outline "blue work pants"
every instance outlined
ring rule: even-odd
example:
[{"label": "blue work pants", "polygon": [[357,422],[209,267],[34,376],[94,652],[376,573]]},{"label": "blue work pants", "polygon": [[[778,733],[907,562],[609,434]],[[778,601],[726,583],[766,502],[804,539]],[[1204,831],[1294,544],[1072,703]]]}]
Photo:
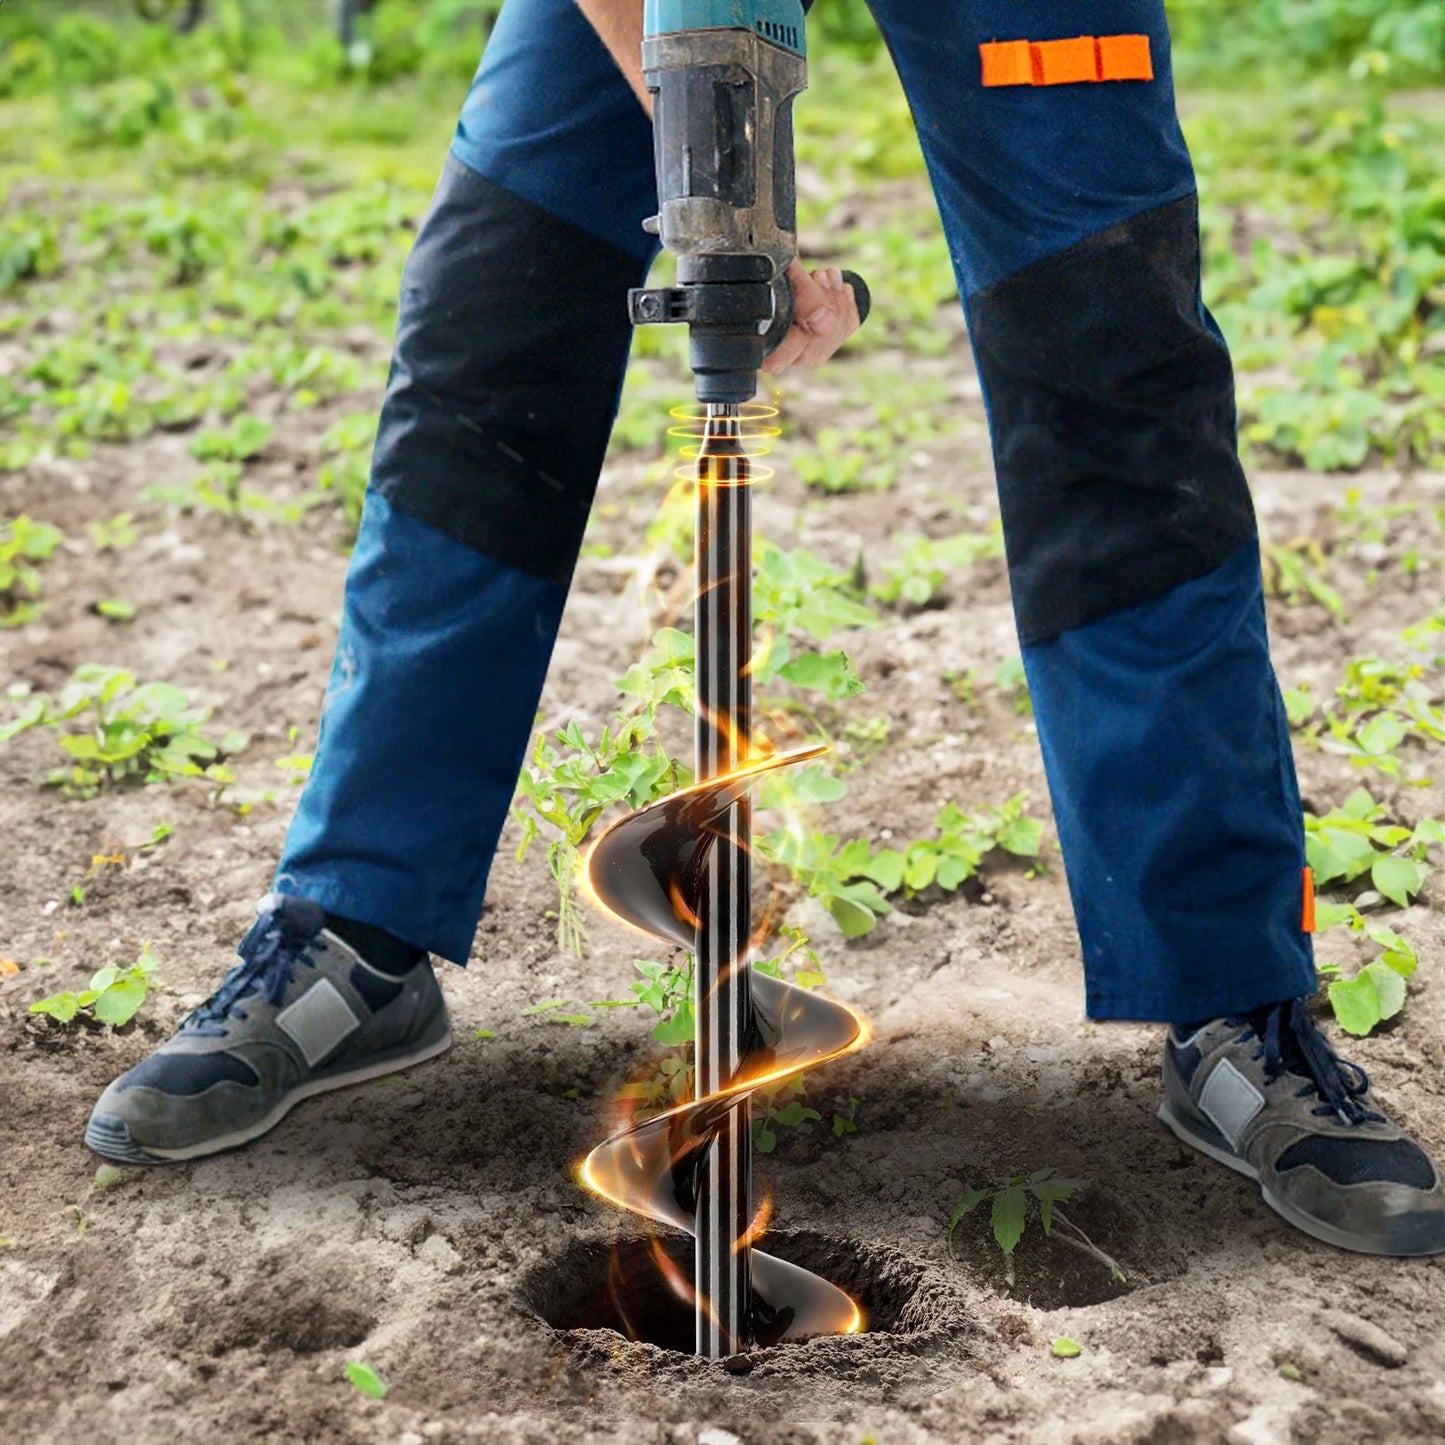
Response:
[{"label": "blue work pants", "polygon": [[[1200,298],[1196,184],[1175,108],[1162,0],[874,0],[874,10],[908,96],[949,243],[989,414],[1015,611],[1083,952],[1088,1013],[1097,1018],[1184,1020],[1240,1011],[1314,988],[1310,940],[1301,928],[1303,833],[1288,732],[1268,654],[1254,513],[1236,454],[1233,379],[1227,347]],[[464,963],[534,717],[619,397],[629,344],[625,290],[644,281],[656,244],[640,225],[656,208],[649,119],[573,0],[506,0],[459,120],[449,159],[404,274],[395,350],[314,767],[291,828],[276,885]],[[982,45],[1028,40],[1041,80],[1080,52],[1051,42],[1114,34],[1147,38],[1153,78],[984,86]]]}]

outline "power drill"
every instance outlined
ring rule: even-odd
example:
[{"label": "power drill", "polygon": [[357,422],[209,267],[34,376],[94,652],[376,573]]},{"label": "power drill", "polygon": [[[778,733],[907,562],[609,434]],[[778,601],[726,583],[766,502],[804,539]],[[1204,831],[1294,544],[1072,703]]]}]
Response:
[{"label": "power drill", "polygon": [[[785,269],[796,254],[796,206],[791,100],[808,84],[803,0],[645,0],[642,59],[644,80],[652,96],[659,214],[643,223],[677,259],[677,285],[665,288],[635,288],[628,293],[632,324],[686,322],[690,329],[690,358],[699,402],[737,406],[754,397],[760,364],[788,333],[794,307]],[[854,272],[845,272],[863,320],[871,304],[867,287]]]}]

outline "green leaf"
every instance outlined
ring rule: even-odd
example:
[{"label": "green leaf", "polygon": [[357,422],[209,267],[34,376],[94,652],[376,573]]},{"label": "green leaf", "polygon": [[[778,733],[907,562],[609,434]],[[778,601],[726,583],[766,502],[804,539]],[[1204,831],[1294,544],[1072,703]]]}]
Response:
[{"label": "green leaf", "polygon": [[97,1191],[104,1191],[120,1181],[124,1176],[124,1171],[116,1166],[108,1164],[102,1164],[97,1168],[92,1184],[92,1188]]},{"label": "green leaf", "polygon": [[1314,712],[1316,707],[1306,688],[1288,689],[1283,694],[1288,721],[1291,727],[1300,728]]},{"label": "green leaf", "polygon": [[845,654],[841,650],[823,654],[809,651],[801,653],[778,669],[778,675],[796,686],[824,693],[829,699],[838,700],[862,692],[863,686],[855,674]]},{"label": "green leaf", "polygon": [[1393,713],[1379,713],[1355,733],[1355,742],[1365,753],[1375,755],[1389,755],[1407,736],[1407,729],[1403,721]]},{"label": "green leaf", "polygon": [[1422,871],[1419,865],[1408,859],[1391,856],[1377,859],[1371,870],[1371,879],[1374,886],[1380,893],[1401,907],[1408,907],[1412,896],[1419,891],[1423,881]]},{"label": "green leaf", "polygon": [[1405,1003],[1407,990],[1404,978],[1383,962],[1376,960],[1364,966],[1360,975],[1369,979],[1376,991],[1381,1019],[1389,1019],[1398,1013]]},{"label": "green leaf", "polygon": [[1328,995],[1336,1020],[1345,1032],[1358,1037],[1368,1035],[1381,1021],[1382,1015],[1379,995],[1372,980],[1362,975],[1350,980],[1338,980],[1329,984]]},{"label": "green leaf", "polygon": [[1357,821],[1368,821],[1375,812],[1377,806],[1368,790],[1361,788],[1353,791],[1345,801],[1339,811],[1346,816]]},{"label": "green leaf", "polygon": [[74,1019],[79,1009],[79,996],[73,992],[65,992],[37,1001],[29,1006],[29,1012],[48,1015],[61,1023],[67,1023]]},{"label": "green leaf", "polygon": [[691,1006],[684,1008],[680,1007],[670,1016],[659,1021],[652,1031],[652,1037],[658,1042],[670,1047],[682,1045],[693,1040],[696,1025]]},{"label": "green leaf", "polygon": [[144,1000],[148,988],[144,975],[130,974],[116,982],[101,992],[94,1005],[94,1014],[98,1020],[113,1027],[120,1027],[132,1019]]},{"label": "green leaf", "polygon": [[1066,1336],[1060,1336],[1051,1343],[1051,1352],[1054,1357],[1060,1359],[1077,1357],[1082,1353],[1081,1347],[1073,1338]]},{"label": "green leaf", "polygon": [[862,875],[871,878],[886,893],[896,892],[902,886],[904,867],[904,860],[901,854],[891,849],[883,849],[872,857]]},{"label": "green leaf", "polygon": [[98,994],[111,987],[121,977],[121,969],[115,965],[107,965],[93,973],[88,988]]},{"label": "green leaf", "polygon": [[906,888],[914,892],[921,891],[932,883],[936,873],[938,862],[938,856],[929,845],[914,844],[905,857],[903,880]]},{"label": "green leaf", "polygon": [[480,1040],[488,1040],[496,1037],[495,1032],[484,1027],[477,1029],[474,1033],[473,1037]]},{"label": "green leaf", "polygon": [[108,619],[118,621],[129,621],[135,616],[136,609],[134,604],[120,598],[108,598],[98,601],[95,605],[95,610],[102,616]]},{"label": "green leaf", "polygon": [[939,861],[935,880],[942,889],[950,892],[956,890],[974,871],[964,859],[950,856]]},{"label": "green leaf", "polygon": [[867,934],[876,926],[877,918],[872,910],[841,896],[833,896],[823,900],[825,908],[838,924],[846,939],[853,939]]},{"label": "green leaf", "polygon": [[387,1393],[387,1387],[371,1367],[360,1361],[347,1361],[344,1366],[345,1376],[358,1391],[374,1399],[383,1399]]},{"label": "green leaf", "polygon": [[1355,906],[1349,903],[1333,904],[1318,902],[1316,912],[1316,930],[1320,933],[1343,924],[1349,924],[1352,928],[1361,924],[1361,916]]},{"label": "green leaf", "polygon": [[[953,1237],[958,1224],[965,1215],[971,1212],[984,1200],[990,1196],[990,1190],[977,1188],[969,1188],[955,1206],[949,1217],[946,1241],[950,1256],[954,1256]],[[835,1116],[835,1132],[839,1132],[836,1127],[838,1121]]]},{"label": "green leaf", "polygon": [[1401,935],[1379,924],[1366,924],[1363,929],[1368,938],[1382,947],[1384,951],[1378,960],[1404,978],[1408,978],[1416,971],[1418,960],[1414,946]]},{"label": "green leaf", "polygon": [[1010,821],[1001,826],[996,835],[997,845],[1018,856],[1033,857],[1038,855],[1043,835],[1043,826],[1037,819],[1021,817]]},{"label": "green leaf", "polygon": [[1023,1189],[1015,1185],[1010,1185],[998,1191],[994,1197],[991,1215],[991,1226],[996,1241],[1005,1255],[1011,1255],[1023,1234],[1027,1210],[1027,1197]]}]

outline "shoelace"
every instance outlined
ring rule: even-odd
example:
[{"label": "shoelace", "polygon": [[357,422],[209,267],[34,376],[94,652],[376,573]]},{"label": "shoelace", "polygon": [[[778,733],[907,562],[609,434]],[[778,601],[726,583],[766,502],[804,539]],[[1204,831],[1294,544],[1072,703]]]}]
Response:
[{"label": "shoelace", "polygon": [[[1324,1101],[1311,1112],[1319,1117],[1333,1113],[1344,1123],[1385,1122],[1384,1116],[1368,1108],[1361,1102],[1369,1087],[1369,1076],[1361,1066],[1340,1058],[1316,1026],[1302,998],[1274,1005],[1268,1011],[1261,1029],[1258,1016],[1233,1018],[1228,1021],[1243,1028],[1236,1041],[1243,1043],[1254,1037],[1260,1041],[1253,1057],[1264,1059],[1266,1083],[1273,1083],[1282,1073],[1304,1074],[1306,1081],[1296,1092],[1297,1097],[1319,1096]],[[1286,1057],[1286,1046],[1292,1042],[1294,1057]]]},{"label": "shoelace", "polygon": [[242,997],[260,993],[274,1006],[281,1002],[298,966],[316,967],[310,951],[320,927],[306,931],[306,922],[300,928],[283,904],[261,915],[237,948],[243,961],[230,970],[216,991],[183,1021],[182,1028],[206,1035],[222,1035],[230,1019],[246,1020],[245,1010],[237,1006]]}]

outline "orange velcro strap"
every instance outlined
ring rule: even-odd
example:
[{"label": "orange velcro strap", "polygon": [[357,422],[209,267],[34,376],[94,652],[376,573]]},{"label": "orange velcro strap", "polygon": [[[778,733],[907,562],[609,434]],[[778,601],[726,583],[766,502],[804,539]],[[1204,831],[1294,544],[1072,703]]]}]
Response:
[{"label": "orange velcro strap", "polygon": [[1153,69],[1148,35],[1093,36],[1040,42],[1014,41],[984,43],[980,47],[983,86],[987,88],[1026,85],[1042,86],[1105,81],[1153,80]]},{"label": "orange velcro strap", "polygon": [[1316,932],[1314,883],[1312,869],[1306,866],[1303,870],[1302,889],[1302,911],[1301,928],[1303,932],[1312,933]]},{"label": "orange velcro strap", "polygon": [[1030,46],[1027,40],[1013,41],[980,45],[983,68],[982,84],[986,87],[995,87],[1033,84]]},{"label": "orange velcro strap", "polygon": [[1149,39],[1148,35],[1116,35],[1097,38],[1100,81],[1148,81],[1154,79]]},{"label": "orange velcro strap", "polygon": [[1038,85],[1050,85],[1089,82],[1098,80],[1098,62],[1094,37],[1080,37],[1075,39],[1059,40],[1036,43],[1031,46],[1033,62],[1033,84]]}]

